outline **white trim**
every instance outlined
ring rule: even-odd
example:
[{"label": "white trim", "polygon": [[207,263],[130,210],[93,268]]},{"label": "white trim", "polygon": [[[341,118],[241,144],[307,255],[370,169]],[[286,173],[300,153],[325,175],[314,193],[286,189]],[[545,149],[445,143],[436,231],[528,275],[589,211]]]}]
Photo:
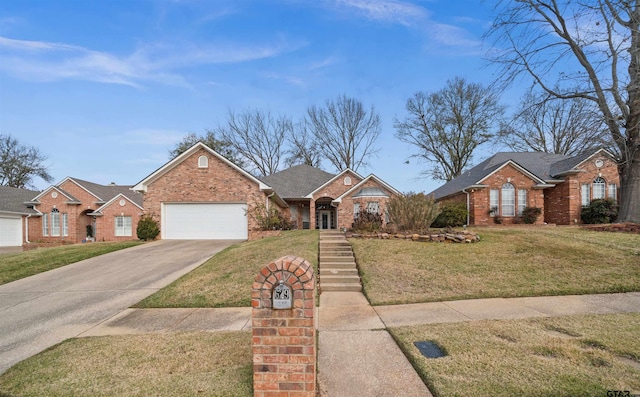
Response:
[{"label": "white trim", "polygon": [[363,179],[357,184],[342,194],[337,198],[332,201],[335,203],[341,203],[342,199],[350,194],[359,188],[368,181],[373,180],[393,194],[399,196],[403,195],[394,188],[373,174],[370,175]]},{"label": "white trim", "polygon": [[538,184],[543,185],[545,184],[545,181],[535,175],[514,161],[512,160],[507,160],[501,165],[492,172],[483,176],[476,184],[481,184],[481,182],[485,180],[489,177],[497,173],[507,166],[507,165],[511,165],[522,173],[529,178],[533,180],[538,182]]},{"label": "white trim", "polygon": [[57,184],[58,187],[67,181],[71,181],[72,182],[85,191],[93,196],[99,201],[103,201],[103,199],[98,196],[94,193],[89,190],[77,181],[71,177],[66,177],[64,180]]},{"label": "white trim", "polygon": [[322,189],[341,178],[342,177],[347,173],[351,173],[355,176],[362,181],[363,179],[364,178],[354,171],[350,169],[345,169],[345,170],[335,176],[328,181],[323,184],[304,197],[302,198],[306,198],[313,199],[313,196]]},{"label": "white trim", "polygon": [[123,193],[119,193],[119,194],[115,196],[110,200],[92,212],[95,214],[96,213],[101,213],[105,208],[109,206],[117,200],[119,201],[119,199],[123,199],[129,202],[137,207],[141,210],[145,210],[142,207],[133,201],[125,195]]},{"label": "white trim", "polygon": [[73,200],[71,201],[76,202],[77,199],[64,192],[64,190],[63,190],[56,185],[52,185],[46,189],[36,196],[33,200],[35,202],[34,205],[38,205],[40,204],[39,199],[44,196],[45,196],[52,190],[54,190],[58,192],[68,199],[69,200]]},{"label": "white trim", "polygon": [[583,165],[584,163],[589,161],[601,153],[603,153],[609,157],[609,158],[615,162],[615,158],[610,152],[605,149],[599,149],[588,157],[576,165],[574,168],[577,168]]},{"label": "white trim", "polygon": [[146,192],[148,185],[154,182],[189,157],[201,149],[203,149],[207,151],[224,163],[241,174],[254,183],[258,184],[260,190],[270,190],[271,188],[267,185],[223,156],[201,142],[198,142],[177,157],[169,161],[132,187],[131,190],[142,192]]}]

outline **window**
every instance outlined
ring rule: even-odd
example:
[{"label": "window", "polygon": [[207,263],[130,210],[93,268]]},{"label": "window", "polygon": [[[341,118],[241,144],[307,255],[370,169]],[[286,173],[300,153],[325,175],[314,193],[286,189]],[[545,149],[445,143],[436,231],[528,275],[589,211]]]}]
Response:
[{"label": "window", "polygon": [[201,168],[207,168],[208,166],[208,157],[203,155],[198,158],[198,167]]},{"label": "window", "polygon": [[588,207],[590,203],[590,185],[588,184],[582,184],[581,187],[581,202],[583,207]]},{"label": "window", "polygon": [[350,177],[348,176],[347,175],[344,179],[344,185],[346,186],[350,186],[352,183],[352,181]]},{"label": "window", "polygon": [[490,192],[490,216],[496,216],[498,211],[499,205],[499,191],[496,189],[491,189]]},{"label": "window", "polygon": [[60,236],[60,215],[59,210],[54,208],[51,212],[51,236]]},{"label": "window", "polygon": [[360,209],[360,203],[354,203],[353,211],[354,215],[354,219],[357,219],[359,215]]},{"label": "window", "polygon": [[42,219],[42,234],[43,236],[47,236],[49,235],[48,224],[48,214],[44,213]]},{"label": "window", "polygon": [[617,200],[617,185],[615,184],[609,184],[608,187],[608,196],[610,199]]},{"label": "window", "polygon": [[63,215],[62,213],[62,235],[64,236],[68,236],[68,214],[64,213]]},{"label": "window", "polygon": [[600,177],[597,177],[593,182],[593,199],[604,199],[605,197],[605,188],[606,184],[604,179]]},{"label": "window", "polygon": [[115,219],[115,236],[132,236],[132,220],[130,216],[117,216]]},{"label": "window", "polygon": [[502,216],[515,216],[515,188],[511,183],[507,183],[502,186]]},{"label": "window", "polygon": [[373,213],[378,214],[379,212],[379,203],[377,202],[368,202],[367,205],[367,212],[369,213]]},{"label": "window", "polygon": [[518,203],[518,216],[522,216],[524,208],[527,206],[527,190],[525,189],[518,189],[518,197],[517,195]]}]

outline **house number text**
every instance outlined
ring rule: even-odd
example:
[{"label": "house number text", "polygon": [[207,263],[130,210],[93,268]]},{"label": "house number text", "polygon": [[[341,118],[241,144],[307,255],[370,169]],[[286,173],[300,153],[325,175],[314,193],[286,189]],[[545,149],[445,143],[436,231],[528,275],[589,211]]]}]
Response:
[{"label": "house number text", "polygon": [[291,289],[281,281],[274,289],[272,299],[273,309],[290,309],[292,306],[292,296]]}]

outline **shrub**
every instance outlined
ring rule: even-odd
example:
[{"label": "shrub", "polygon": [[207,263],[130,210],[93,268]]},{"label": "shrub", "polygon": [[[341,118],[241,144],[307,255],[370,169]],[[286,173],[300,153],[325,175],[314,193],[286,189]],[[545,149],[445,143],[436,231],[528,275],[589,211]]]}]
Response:
[{"label": "shrub", "polygon": [[255,205],[248,211],[248,215],[252,217],[256,222],[260,230],[287,230],[291,228],[291,224],[278,209],[275,205],[271,205],[268,210],[264,204],[260,203],[260,204]]},{"label": "shrub", "polygon": [[423,193],[417,193],[409,192],[407,194],[390,199],[387,205],[390,220],[398,231],[413,232],[422,232],[428,229],[440,213],[440,205]]},{"label": "shrub", "polygon": [[534,224],[541,213],[541,208],[535,207],[525,207],[523,210],[522,215],[522,219],[525,224]]},{"label": "shrub", "polygon": [[591,201],[588,207],[582,208],[581,217],[582,222],[586,224],[595,224],[612,223],[617,219],[618,213],[618,205],[613,199],[596,199]]},{"label": "shrub", "polygon": [[376,212],[371,212],[365,209],[361,208],[359,212],[356,216],[352,225],[352,229],[356,231],[368,232],[372,232],[380,230],[382,226],[383,222],[382,215]]},{"label": "shrub", "polygon": [[151,215],[146,215],[141,218],[139,222],[136,230],[138,238],[142,240],[148,241],[153,240],[159,235],[160,231],[157,222],[153,219]]},{"label": "shrub", "polygon": [[467,221],[468,212],[465,203],[447,203],[442,206],[442,211],[434,221],[432,226],[437,228],[456,227],[465,225]]}]

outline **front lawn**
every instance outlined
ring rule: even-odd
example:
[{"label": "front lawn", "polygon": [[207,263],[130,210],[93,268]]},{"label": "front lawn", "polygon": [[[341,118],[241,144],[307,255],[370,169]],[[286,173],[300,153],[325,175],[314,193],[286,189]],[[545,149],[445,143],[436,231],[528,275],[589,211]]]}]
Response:
[{"label": "front lawn", "polygon": [[256,276],[263,267],[269,263],[284,256],[294,255],[305,259],[317,270],[318,246],[318,232],[314,230],[284,231],[281,237],[270,237],[235,245],[224,250],[213,257],[207,262],[160,291],[137,304],[137,308],[188,307],[245,307],[251,305],[251,292],[252,284]]},{"label": "front lawn", "polygon": [[[569,397],[608,396],[607,391],[629,391],[631,395],[640,392],[640,344],[637,339],[640,334],[640,313],[593,315],[521,320],[484,321],[415,326],[390,329],[391,333],[430,389],[435,397],[475,396],[510,397],[564,396]],[[425,358],[414,345],[415,341],[433,341],[448,354],[444,358]]]},{"label": "front lawn", "polygon": [[67,245],[56,247],[46,248],[42,248],[11,254],[7,254],[0,256],[0,285],[33,275],[104,254],[141,244],[143,242],[137,241],[124,241],[122,242],[107,242]]},{"label": "front lawn", "polygon": [[478,298],[607,293],[640,291],[640,234],[631,234],[598,232],[570,227],[520,228],[475,228],[481,237],[481,242],[472,244],[422,243],[406,240],[350,239],[362,277],[364,292],[372,304],[379,305]]},{"label": "front lawn", "polygon": [[252,396],[252,373],[251,332],[230,332],[222,333],[194,332],[190,333],[159,333],[140,335],[127,335],[71,339],[17,364],[0,376],[0,397],[18,396],[22,397],[41,396],[55,397],[78,396],[94,397],[105,396],[168,396],[224,396],[235,397]]}]

